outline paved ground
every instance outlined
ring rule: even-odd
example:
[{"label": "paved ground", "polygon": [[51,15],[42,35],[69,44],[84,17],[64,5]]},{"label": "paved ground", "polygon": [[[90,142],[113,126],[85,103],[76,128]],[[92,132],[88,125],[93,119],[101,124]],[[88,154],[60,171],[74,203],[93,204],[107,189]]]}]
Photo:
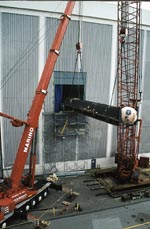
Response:
[{"label": "paved ground", "polygon": [[[142,228],[140,229],[150,228],[150,223],[148,223],[150,220],[150,198],[145,198],[138,200],[122,202],[120,198],[112,198],[104,189],[92,190],[94,188],[100,188],[100,186],[95,184],[95,181],[88,182],[84,182],[92,178],[88,176],[80,176],[76,177],[60,178],[63,185],[65,191],[72,190],[72,193],[68,193],[61,191],[50,190],[49,194],[33,211],[28,214],[42,220],[50,221],[50,225],[45,228],[50,229],[105,229]],[[35,225],[32,219],[28,221],[17,219],[12,221],[10,228],[17,229],[17,228],[28,229],[35,228]],[[62,201],[66,201],[71,204],[68,206],[64,205]],[[77,205],[80,211],[75,210]],[[90,185],[93,183],[92,187]],[[29,221],[32,221],[30,224]]]}]

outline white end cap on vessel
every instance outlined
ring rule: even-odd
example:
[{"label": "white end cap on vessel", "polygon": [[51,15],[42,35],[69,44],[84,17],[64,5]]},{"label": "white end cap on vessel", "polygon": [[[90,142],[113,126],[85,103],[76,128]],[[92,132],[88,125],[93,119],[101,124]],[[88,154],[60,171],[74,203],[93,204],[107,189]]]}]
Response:
[{"label": "white end cap on vessel", "polygon": [[137,120],[137,112],[134,108],[130,107],[123,107],[121,110],[121,114],[122,122],[125,124],[134,124]]}]

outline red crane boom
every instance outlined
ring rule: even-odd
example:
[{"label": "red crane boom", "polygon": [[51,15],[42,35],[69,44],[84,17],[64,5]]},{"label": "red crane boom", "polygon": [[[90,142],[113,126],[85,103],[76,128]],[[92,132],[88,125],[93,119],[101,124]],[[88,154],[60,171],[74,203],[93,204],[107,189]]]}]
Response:
[{"label": "red crane boom", "polygon": [[[11,215],[12,215],[18,203],[20,203],[40,193],[44,188],[40,187],[40,191],[39,191],[28,184],[26,185],[22,183],[23,172],[29,152],[32,141],[36,130],[38,126],[39,117],[45,97],[46,97],[49,84],[54,68],[56,62],[59,55],[59,50],[69,22],[75,3],[74,1],[68,1],[66,8],[63,15],[61,16],[59,25],[51,48],[49,52],[43,72],[40,80],[37,87],[28,116],[27,121],[23,121],[2,113],[0,115],[12,119],[12,123],[14,126],[17,121],[17,126],[24,124],[25,126],[15,160],[10,178],[5,180],[5,188],[1,187],[0,190],[0,223],[4,222]],[[33,162],[31,171],[32,170],[33,174],[34,174],[35,164],[35,157],[30,160]],[[32,177],[34,180],[34,175]]]},{"label": "red crane boom", "polygon": [[[139,68],[139,59],[140,55],[139,51],[140,37],[140,1],[118,1],[118,79],[117,98],[117,102],[119,107],[124,107],[126,106],[131,107],[137,110],[138,104],[140,100],[138,88]],[[118,170],[118,174],[121,180],[125,182],[134,180],[135,172],[137,165],[137,159],[139,147],[139,142],[140,138],[138,132],[138,127],[137,123],[134,125],[129,125],[121,124],[117,129],[117,136]],[[131,114],[125,113],[126,117]]]},{"label": "red crane boom", "polygon": [[64,14],[62,15],[60,23],[51,48],[49,52],[43,72],[41,78],[37,87],[33,101],[28,115],[27,124],[25,127],[15,160],[12,171],[11,175],[11,179],[13,187],[14,188],[18,188],[23,171],[30,147],[34,134],[35,130],[38,126],[38,123],[39,117],[42,107],[44,100],[47,94],[47,90],[54,68],[57,58],[59,54],[59,50],[70,18],[69,14],[70,15],[73,9],[75,2],[69,1],[65,10]]}]

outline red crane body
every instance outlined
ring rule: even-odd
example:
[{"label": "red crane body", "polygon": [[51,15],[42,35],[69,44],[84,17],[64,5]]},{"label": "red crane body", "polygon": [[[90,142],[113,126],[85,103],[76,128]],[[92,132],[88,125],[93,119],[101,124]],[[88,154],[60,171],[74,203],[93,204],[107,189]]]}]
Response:
[{"label": "red crane body", "polygon": [[37,86],[35,95],[28,115],[27,124],[25,127],[19,147],[12,171],[11,177],[12,183],[14,188],[18,188],[20,181],[24,168],[28,154],[30,147],[34,134],[35,129],[38,127],[38,123],[39,117],[42,107],[44,100],[47,94],[47,90],[54,68],[57,58],[59,54],[59,50],[70,18],[69,17],[73,9],[75,2],[69,1],[65,11],[62,17],[55,37],[51,48],[49,52],[45,66],[40,80],[38,86]]},{"label": "red crane body", "polygon": [[[16,207],[16,204],[27,199],[32,196],[36,195],[39,192],[34,188],[32,183],[32,189],[28,185],[24,186],[21,181],[22,179],[24,169],[26,162],[31,146],[35,132],[37,128],[40,114],[44,100],[47,94],[47,91],[49,84],[59,52],[61,44],[69,22],[75,3],[74,1],[68,1],[66,8],[63,15],[61,16],[59,25],[51,48],[49,52],[43,72],[40,80],[37,87],[28,116],[27,121],[23,121],[12,117],[8,115],[1,113],[0,114],[2,116],[12,119],[12,124],[15,126],[19,126],[25,124],[25,126],[15,160],[10,178],[6,179],[7,186],[4,192],[1,187],[0,192],[0,223],[2,223],[6,218],[3,210],[7,208],[9,209],[7,213],[10,214],[13,212]],[[36,161],[34,156],[31,160],[33,163],[32,168],[34,171]],[[32,178],[34,180],[34,174]],[[35,173],[33,170],[33,174]]]}]

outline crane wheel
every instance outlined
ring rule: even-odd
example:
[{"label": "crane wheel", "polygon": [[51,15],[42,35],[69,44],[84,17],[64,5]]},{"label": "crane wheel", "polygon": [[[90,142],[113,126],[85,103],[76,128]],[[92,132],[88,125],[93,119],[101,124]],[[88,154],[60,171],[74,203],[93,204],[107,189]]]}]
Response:
[{"label": "crane wheel", "polygon": [[30,210],[30,205],[29,204],[25,206],[25,210],[26,212]]},{"label": "crane wheel", "polygon": [[39,203],[42,199],[42,195],[39,195],[38,198]]},{"label": "crane wheel", "polygon": [[43,197],[46,197],[48,195],[48,191],[47,190],[43,193]]},{"label": "crane wheel", "polygon": [[0,226],[0,228],[5,229],[7,226],[6,222],[3,222]]},{"label": "crane wheel", "polygon": [[36,200],[32,200],[31,202],[31,206],[34,207],[36,204]]}]

